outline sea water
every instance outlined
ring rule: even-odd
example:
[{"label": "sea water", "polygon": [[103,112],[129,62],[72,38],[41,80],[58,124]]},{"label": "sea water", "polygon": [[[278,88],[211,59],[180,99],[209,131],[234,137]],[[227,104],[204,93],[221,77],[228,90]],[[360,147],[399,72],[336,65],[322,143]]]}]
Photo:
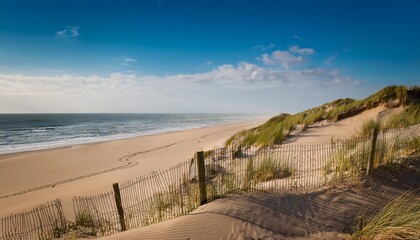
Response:
[{"label": "sea water", "polygon": [[226,123],[236,122],[258,118],[258,115],[252,114],[0,114],[0,154],[57,147],[78,144],[125,138],[174,131],[196,128]]}]

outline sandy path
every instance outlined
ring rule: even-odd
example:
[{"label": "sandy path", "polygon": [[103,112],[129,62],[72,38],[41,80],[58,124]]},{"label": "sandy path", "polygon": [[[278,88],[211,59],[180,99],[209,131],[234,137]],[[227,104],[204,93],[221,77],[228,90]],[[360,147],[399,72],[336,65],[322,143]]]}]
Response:
[{"label": "sandy path", "polygon": [[374,108],[352,117],[347,118],[337,122],[328,122],[320,123],[310,127],[304,131],[298,133],[285,141],[285,144],[296,145],[309,145],[314,144],[325,143],[330,142],[331,139],[336,140],[340,139],[344,139],[357,133],[360,129],[364,122],[373,119],[384,121],[390,117],[395,115],[403,111],[402,107],[395,108],[387,110],[382,106]]},{"label": "sandy path", "polygon": [[0,217],[29,210],[38,205],[56,198],[61,198],[67,216],[72,220],[73,210],[71,200],[72,196],[90,196],[111,190],[113,182],[123,182],[151,172],[155,170],[164,169],[191,158],[196,151],[211,149],[224,143],[226,139],[238,131],[244,129],[257,126],[263,122],[261,119],[257,121],[227,124],[184,131],[167,133],[98,143],[86,144],[60,148],[21,153],[0,155]]}]

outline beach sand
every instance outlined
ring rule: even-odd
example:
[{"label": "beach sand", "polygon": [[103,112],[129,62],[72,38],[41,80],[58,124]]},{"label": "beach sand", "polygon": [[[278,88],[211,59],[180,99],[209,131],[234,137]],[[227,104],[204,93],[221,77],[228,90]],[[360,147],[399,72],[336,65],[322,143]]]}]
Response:
[{"label": "beach sand", "polygon": [[[223,239],[259,239],[330,240],[347,239],[357,216],[362,212],[372,214],[382,208],[395,197],[413,189],[412,186],[420,186],[419,176],[412,171],[402,172],[398,175],[389,176],[386,171],[377,170],[372,179],[362,179],[358,182],[337,187],[333,189],[326,188],[316,190],[305,194],[283,193],[253,194],[235,195],[216,200],[200,207],[189,214],[170,220],[144,227],[130,230],[102,238],[107,240],[166,239],[198,239],[202,240]],[[418,190],[416,194],[417,198],[420,194]]]},{"label": "beach sand", "polygon": [[[71,200],[73,196],[92,196],[111,190],[113,182],[121,183],[149,173],[154,170],[165,169],[191,158],[195,152],[222,146],[225,140],[240,130],[257,126],[265,121],[261,121],[227,124],[204,128],[98,143],[79,145],[63,148],[4,155],[0,155],[0,217],[29,210],[38,205],[57,198],[62,199],[65,212],[69,220],[75,219]],[[301,237],[295,239],[340,239],[343,226],[350,224],[363,206],[376,203],[381,198],[387,196],[387,192],[377,198],[374,192],[364,197],[347,191],[325,196],[325,189],[308,195],[280,194],[272,194],[257,196],[241,195],[217,200],[200,207],[191,213],[181,217],[142,228],[134,229],[112,236],[108,239],[243,239],[247,237],[251,239],[284,239],[288,236]],[[381,106],[338,122],[326,122],[293,134],[286,144],[317,144],[330,141],[331,137],[335,139],[344,138],[354,135],[366,120],[384,118],[397,114],[401,109],[385,111]],[[41,189],[24,193],[26,190]]]},{"label": "beach sand", "polygon": [[357,115],[335,122],[331,122],[325,121],[314,125],[310,127],[303,131],[298,130],[293,134],[291,138],[287,139],[283,144],[294,145],[310,145],[329,142],[332,140],[346,139],[352,136],[356,135],[361,128],[364,123],[370,120],[378,120],[385,121],[389,118],[402,112],[404,107],[402,107],[387,109],[383,106],[381,106],[365,111]]},{"label": "beach sand", "polygon": [[238,131],[257,126],[267,119],[226,124],[196,129],[110,141],[28,152],[0,155],[0,219],[12,213],[18,213],[27,211],[45,202],[60,198],[66,215],[70,220],[75,218],[71,199],[75,196],[91,196],[112,190],[112,184],[117,182],[122,183],[128,180],[132,180],[156,170],[165,169],[192,158],[196,151],[207,150],[223,145],[225,140]]}]

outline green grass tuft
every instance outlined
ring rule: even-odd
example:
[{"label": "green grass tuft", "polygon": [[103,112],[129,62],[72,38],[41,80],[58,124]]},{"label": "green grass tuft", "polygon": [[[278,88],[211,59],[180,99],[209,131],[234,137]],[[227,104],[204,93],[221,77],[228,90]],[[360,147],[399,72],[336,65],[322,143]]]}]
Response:
[{"label": "green grass tuft", "polygon": [[372,136],[372,132],[376,127],[376,129],[380,130],[381,126],[381,124],[379,121],[371,120],[373,119],[363,122],[363,123],[359,131],[358,132],[358,136],[362,138],[366,138]]},{"label": "green grass tuft", "polygon": [[[374,240],[378,239],[420,239],[420,199],[411,194],[403,194],[392,201],[382,209],[375,215],[367,219],[366,224],[362,224],[362,229],[360,229],[360,222],[355,224],[356,231],[352,235],[350,239],[370,239]],[[363,219],[363,216],[359,216],[358,219]]]},{"label": "green grass tuft", "polygon": [[256,167],[252,175],[252,180],[253,178],[254,183],[269,181],[276,179],[280,179],[290,177],[294,172],[295,171],[285,164],[281,164],[281,163],[271,158],[267,158],[263,160],[256,166]]},{"label": "green grass tuft", "polygon": [[90,213],[86,212],[82,212],[78,214],[77,215],[75,221],[76,226],[91,227],[95,227],[96,225],[95,221],[93,217]]}]

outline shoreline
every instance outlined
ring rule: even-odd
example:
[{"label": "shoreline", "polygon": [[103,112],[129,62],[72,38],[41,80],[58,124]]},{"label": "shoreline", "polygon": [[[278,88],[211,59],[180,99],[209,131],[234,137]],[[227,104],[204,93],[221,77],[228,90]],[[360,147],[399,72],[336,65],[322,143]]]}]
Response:
[{"label": "shoreline", "polygon": [[74,215],[71,200],[74,196],[92,196],[111,190],[112,183],[128,181],[157,170],[166,169],[192,157],[195,152],[214,148],[223,144],[225,140],[240,130],[258,126],[267,119],[254,120],[223,124],[185,130],[168,132],[144,136],[90,143],[47,149],[5,154],[0,155],[0,206],[0,218],[12,213],[17,213],[27,211],[36,206],[59,197],[63,203],[66,215],[71,219]]},{"label": "shoreline", "polygon": [[40,146],[28,147],[28,149],[23,149],[7,151],[0,151],[0,162],[4,155],[5,156],[22,153],[28,153],[47,150],[56,149],[61,149],[70,148],[75,146],[93,144],[109,142],[135,138],[142,137],[158,135],[173,133],[187,131],[197,129],[201,129],[216,126],[228,124],[238,124],[252,122],[259,122],[268,120],[271,117],[265,116],[259,116],[259,117],[248,119],[243,119],[236,121],[220,123],[210,124],[204,126],[192,127],[187,127],[183,129],[169,129],[150,133],[138,134],[128,134],[124,136],[120,135],[99,137],[94,140],[77,143],[67,143],[54,145],[44,146]]}]

